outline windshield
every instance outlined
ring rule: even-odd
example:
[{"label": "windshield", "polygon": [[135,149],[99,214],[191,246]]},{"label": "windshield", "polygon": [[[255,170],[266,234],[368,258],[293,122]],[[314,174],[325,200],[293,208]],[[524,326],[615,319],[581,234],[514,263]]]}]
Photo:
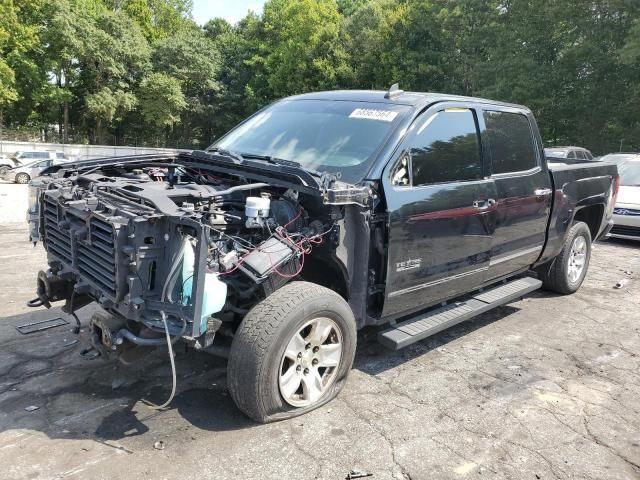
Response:
[{"label": "windshield", "polygon": [[556,150],[545,148],[545,155],[549,157],[564,158],[566,157],[567,152],[563,150]]},{"label": "windshield", "polygon": [[621,180],[621,185],[626,186],[640,186],[640,161],[626,161],[618,164],[618,170]]},{"label": "windshield", "polygon": [[370,166],[370,162],[403,116],[411,107],[378,103],[312,100],[286,100],[274,104],[253,116],[230,132],[212,146],[243,155],[263,155],[297,162],[308,169],[339,174],[344,181],[356,183],[364,178]]}]

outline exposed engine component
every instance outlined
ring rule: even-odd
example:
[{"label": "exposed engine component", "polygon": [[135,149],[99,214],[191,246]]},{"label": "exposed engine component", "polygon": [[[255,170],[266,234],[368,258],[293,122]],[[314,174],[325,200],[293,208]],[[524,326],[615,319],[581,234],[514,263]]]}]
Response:
[{"label": "exposed engine component", "polygon": [[177,165],[159,165],[151,166],[110,165],[104,168],[88,169],[67,177],[45,180],[34,186],[30,214],[33,240],[42,239],[49,254],[50,270],[40,276],[38,305],[58,300],[76,301],[75,309],[93,299],[118,320],[127,319],[117,329],[101,320],[92,323],[94,343],[105,351],[119,352],[124,342],[142,347],[166,344],[164,336],[191,338],[200,349],[212,344],[213,335],[232,329],[253,305],[302,272],[306,256],[322,244],[335,225],[327,210],[319,207],[322,198],[294,190],[232,176],[218,176]]},{"label": "exposed engine component", "polygon": [[247,197],[245,204],[245,214],[247,218],[245,224],[247,228],[263,228],[265,225],[265,220],[269,217],[270,209],[270,198],[266,196],[264,197]]}]

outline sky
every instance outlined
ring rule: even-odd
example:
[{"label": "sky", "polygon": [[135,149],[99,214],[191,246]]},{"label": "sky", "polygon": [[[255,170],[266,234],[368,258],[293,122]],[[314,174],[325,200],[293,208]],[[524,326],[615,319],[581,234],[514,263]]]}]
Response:
[{"label": "sky", "polygon": [[217,17],[222,17],[233,23],[237,22],[245,16],[250,9],[257,13],[261,12],[265,0],[193,0],[193,15],[194,19],[197,23],[202,25],[212,18]]}]

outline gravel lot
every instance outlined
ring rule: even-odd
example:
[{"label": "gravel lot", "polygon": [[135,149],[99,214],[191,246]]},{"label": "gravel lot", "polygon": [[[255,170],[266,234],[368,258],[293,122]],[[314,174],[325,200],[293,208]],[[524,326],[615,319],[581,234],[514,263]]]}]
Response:
[{"label": "gravel lot", "polygon": [[[85,335],[78,338],[70,332],[70,325],[24,336],[13,327],[37,320],[63,316],[58,310],[28,310],[23,303],[33,296],[36,272],[45,265],[44,249],[28,244],[25,224],[0,224],[2,245],[0,273],[0,460],[3,479],[113,478],[160,479],[342,479],[354,468],[373,474],[372,480],[492,478],[501,479],[640,479],[640,244],[613,241],[596,244],[587,281],[578,294],[562,297],[541,292],[463,324],[395,354],[376,344],[374,331],[361,332],[355,366],[343,393],[326,407],[300,418],[264,426],[253,423],[237,412],[225,389],[225,362],[207,355],[180,351],[176,359],[179,373],[178,394],[170,409],[157,413],[144,401],[163,402],[170,392],[170,370],[164,350],[128,370],[102,359],[84,360],[78,355]],[[25,218],[19,185],[0,185],[2,221]],[[91,312],[89,306],[80,312],[85,326]],[[627,282],[623,289],[612,288],[622,278]]]}]

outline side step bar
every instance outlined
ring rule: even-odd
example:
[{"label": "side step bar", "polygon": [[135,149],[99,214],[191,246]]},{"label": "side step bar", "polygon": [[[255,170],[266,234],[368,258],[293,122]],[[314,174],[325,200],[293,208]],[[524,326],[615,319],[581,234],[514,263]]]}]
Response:
[{"label": "side step bar", "polygon": [[398,350],[444,330],[459,323],[463,322],[494,308],[514,301],[533,291],[539,289],[542,285],[542,281],[529,277],[524,277],[478,293],[465,301],[455,302],[433,310],[397,324],[390,328],[378,333],[378,341],[387,348],[394,350]]}]

